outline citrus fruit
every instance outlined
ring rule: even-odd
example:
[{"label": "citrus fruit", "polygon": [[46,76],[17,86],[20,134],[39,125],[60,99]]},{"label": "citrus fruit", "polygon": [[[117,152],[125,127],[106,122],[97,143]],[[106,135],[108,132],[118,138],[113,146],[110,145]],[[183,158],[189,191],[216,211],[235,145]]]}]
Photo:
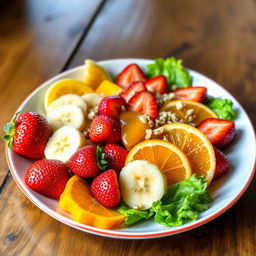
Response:
[{"label": "citrus fruit", "polygon": [[[160,113],[162,111],[169,111],[176,114],[177,115],[179,119],[181,119],[185,122],[192,123],[196,125],[197,125],[202,121],[209,118],[217,118],[217,115],[209,108],[205,105],[201,103],[193,101],[187,100],[175,100],[167,103],[160,109]],[[193,117],[192,118],[190,122],[189,117]]]},{"label": "citrus fruit", "polygon": [[119,213],[111,209],[106,208],[101,205],[96,201],[91,194],[89,186],[83,179],[75,175],[69,180],[60,198],[59,207],[73,216],[74,220],[80,223],[105,229],[110,229],[116,227],[120,225],[124,222],[125,217]]},{"label": "citrus fruit", "polygon": [[84,74],[85,72],[84,82],[94,90],[98,87],[103,80],[110,80],[111,82],[111,78],[108,72],[99,65],[97,64],[93,61],[88,59],[89,60],[85,60],[85,69]]},{"label": "citrus fruit", "polygon": [[200,176],[203,175],[209,184],[214,176],[216,165],[216,161],[213,147],[211,143],[207,137],[198,129],[190,125],[181,123],[173,123],[171,124],[167,124],[159,128],[154,131],[157,135],[155,135],[157,139],[164,138],[174,144],[184,152],[188,159],[191,165],[193,172]]},{"label": "citrus fruit", "polygon": [[107,80],[105,80],[101,82],[99,86],[95,91],[97,93],[105,97],[107,96],[118,95],[123,92],[124,89],[117,85]]},{"label": "citrus fruit", "polygon": [[68,94],[75,94],[80,96],[87,93],[92,93],[93,91],[91,88],[84,83],[80,81],[72,79],[64,79],[56,82],[52,84],[46,92],[44,100],[44,105],[46,110],[47,110],[50,104],[57,99],[62,96]]},{"label": "citrus fruit", "polygon": [[147,140],[138,144],[131,149],[126,159],[126,164],[132,161],[137,160],[146,160],[154,164],[165,174],[167,181],[167,185],[169,186],[175,183],[190,177],[192,172],[189,161],[185,155],[178,147],[171,143],[166,141],[160,140]]}]

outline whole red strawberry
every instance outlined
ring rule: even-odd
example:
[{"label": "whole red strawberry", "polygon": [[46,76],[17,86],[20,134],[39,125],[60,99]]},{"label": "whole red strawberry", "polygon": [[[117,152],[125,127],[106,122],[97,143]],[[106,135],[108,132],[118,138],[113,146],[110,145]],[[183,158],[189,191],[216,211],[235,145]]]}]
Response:
[{"label": "whole red strawberry", "polygon": [[119,143],[121,139],[121,126],[120,121],[108,116],[102,115],[100,115],[96,117],[92,121],[89,132],[89,136],[90,140],[94,143],[106,142],[107,143]]},{"label": "whole red strawberry", "polygon": [[31,165],[28,169],[25,175],[24,179],[27,186],[33,190],[39,193],[54,199],[58,199],[64,190],[66,184],[69,179],[68,169],[65,164],[60,161],[56,160],[38,160]]},{"label": "whole red strawberry", "polygon": [[124,166],[127,155],[129,152],[128,150],[120,146],[113,144],[107,144],[104,149],[105,156],[110,168],[111,168],[117,171],[118,174]]},{"label": "whole red strawberry", "polygon": [[110,169],[102,173],[94,179],[91,185],[91,191],[93,195],[100,204],[106,207],[113,207],[119,204],[121,200],[121,196],[117,177],[116,171],[112,169]]},{"label": "whole red strawberry", "polygon": [[219,177],[225,174],[229,169],[229,164],[228,160],[226,156],[223,152],[218,149],[214,147],[215,154],[216,160],[216,168],[215,172],[214,177],[215,178]]},{"label": "whole red strawberry", "polygon": [[44,150],[48,141],[48,140],[52,133],[50,126],[44,117],[37,113],[33,112],[27,112],[19,115],[16,120],[17,113],[11,123],[7,123],[5,126],[5,131],[6,133],[3,138],[8,141],[8,146],[13,148],[13,150],[19,154],[31,159],[40,159],[44,157]]},{"label": "whole red strawberry", "polygon": [[93,145],[87,145],[78,150],[71,158],[68,162],[67,164],[69,168],[72,172],[78,176],[86,178],[94,177],[98,175],[99,174],[101,170],[105,170],[106,168],[107,162],[104,158],[105,156],[101,148]]}]

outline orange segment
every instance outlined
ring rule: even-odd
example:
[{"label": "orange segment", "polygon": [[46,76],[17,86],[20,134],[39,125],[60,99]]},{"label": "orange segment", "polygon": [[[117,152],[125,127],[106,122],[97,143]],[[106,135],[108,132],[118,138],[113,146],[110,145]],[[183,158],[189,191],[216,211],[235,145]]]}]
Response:
[{"label": "orange segment", "polygon": [[105,97],[107,96],[118,95],[122,93],[123,92],[123,88],[107,80],[103,80],[105,81],[102,81],[98,88],[94,91],[97,93]]},{"label": "orange segment", "polygon": [[134,160],[146,160],[158,166],[160,170],[164,173],[167,179],[167,185],[169,186],[175,183],[188,178],[191,176],[192,171],[188,160],[184,153],[177,147],[173,144],[169,142],[161,140],[148,140],[140,143],[133,147],[129,153],[126,159],[126,164]]},{"label": "orange segment", "polygon": [[207,137],[199,130],[195,128],[190,125],[179,123],[174,123],[172,124],[168,124],[161,127],[157,129],[157,133],[156,138],[161,139],[159,138],[164,138],[175,145],[182,150],[187,157],[191,165],[193,171],[198,175],[204,175],[205,179],[210,183],[214,175],[215,170],[216,166],[216,161],[213,147],[211,143]]},{"label": "orange segment", "polygon": [[[217,115],[209,108],[203,104],[198,102],[187,100],[175,100],[167,103],[162,107],[160,111],[169,111],[173,113],[176,113],[179,118],[184,120],[184,122],[193,123],[197,125],[202,121],[209,118],[217,118]],[[189,116],[193,116],[193,120],[191,122],[187,120]],[[192,113],[188,115],[189,111],[192,111]]]},{"label": "orange segment", "polygon": [[90,191],[89,186],[83,179],[75,175],[68,182],[65,189],[60,198],[59,205],[60,208],[68,212],[73,216],[74,220],[80,223],[105,229],[110,229],[116,227],[120,225],[124,222],[125,217],[119,213],[111,209],[106,208],[99,204],[92,196]]}]

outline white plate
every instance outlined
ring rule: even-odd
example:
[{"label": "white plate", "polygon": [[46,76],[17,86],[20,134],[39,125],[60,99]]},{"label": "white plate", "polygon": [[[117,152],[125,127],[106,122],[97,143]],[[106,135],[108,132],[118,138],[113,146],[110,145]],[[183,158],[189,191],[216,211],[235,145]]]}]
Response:
[{"label": "white plate", "polygon": [[[208,94],[217,97],[222,97],[230,99],[234,102],[234,107],[238,110],[239,114],[236,120],[236,139],[225,151],[230,162],[231,167],[229,173],[218,179],[211,184],[209,188],[214,200],[209,209],[201,214],[199,219],[178,227],[168,227],[162,226],[152,221],[146,221],[132,227],[112,230],[106,230],[80,224],[72,220],[71,216],[58,208],[58,204],[57,200],[50,199],[31,190],[26,187],[23,180],[26,171],[32,161],[25,158],[6,148],[6,154],[8,163],[13,177],[19,187],[28,198],[43,211],[57,220],[82,231],[94,234],[108,237],[128,239],[141,239],[161,237],[175,234],[189,230],[208,222],[223,213],[237,201],[245,191],[249,184],[254,174],[255,158],[255,136],[252,124],[244,110],[238,102],[228,92],[215,82],[208,78],[194,71],[190,70],[190,74],[194,77],[193,85],[200,86],[206,86],[208,89]],[[83,79],[83,65],[60,74],[43,84],[30,94],[20,106],[17,110],[22,112],[31,111],[35,111],[44,114],[43,107],[43,99],[45,91],[54,81],[65,78]],[[135,62],[143,68],[153,61],[142,59],[117,59],[98,62],[115,77],[127,64]]]}]

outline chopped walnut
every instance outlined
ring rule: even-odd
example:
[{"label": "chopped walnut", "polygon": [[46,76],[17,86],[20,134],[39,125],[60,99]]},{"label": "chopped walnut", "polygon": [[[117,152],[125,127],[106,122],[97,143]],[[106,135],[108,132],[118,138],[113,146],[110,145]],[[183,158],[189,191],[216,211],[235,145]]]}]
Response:
[{"label": "chopped walnut", "polygon": [[146,129],[145,141],[146,140],[148,140],[152,137],[153,133],[152,129]]},{"label": "chopped walnut", "polygon": [[96,107],[91,108],[88,112],[87,118],[90,120],[93,120],[97,115],[98,110],[98,106],[94,106]]},{"label": "chopped walnut", "polygon": [[157,105],[160,107],[167,102],[172,101],[170,100],[174,99],[174,93],[170,92],[172,93],[167,93],[161,94],[157,93],[156,96]]},{"label": "chopped walnut", "polygon": [[176,104],[177,111],[178,110],[180,110],[186,105],[182,102],[178,101]]},{"label": "chopped walnut", "polygon": [[89,138],[89,130],[91,129],[88,128],[84,130],[83,133],[85,137],[85,138]]}]

